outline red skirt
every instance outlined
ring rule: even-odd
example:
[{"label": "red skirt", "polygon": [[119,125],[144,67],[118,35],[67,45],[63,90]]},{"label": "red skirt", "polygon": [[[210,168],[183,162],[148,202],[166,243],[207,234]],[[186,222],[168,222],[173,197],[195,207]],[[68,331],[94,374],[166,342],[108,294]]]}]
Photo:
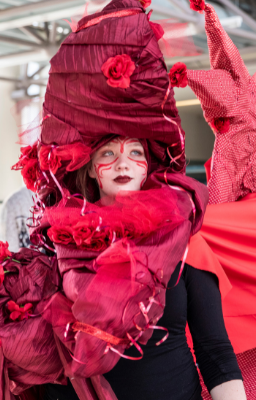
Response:
[{"label": "red skirt", "polygon": [[[223,312],[226,328],[238,360],[243,376],[248,400],[256,400],[256,194],[250,194],[238,202],[209,205],[206,212],[203,225],[199,233],[192,237],[186,262],[196,268],[209,271],[216,274],[219,280],[219,285],[222,297]],[[204,399],[211,398],[204,389]]]}]

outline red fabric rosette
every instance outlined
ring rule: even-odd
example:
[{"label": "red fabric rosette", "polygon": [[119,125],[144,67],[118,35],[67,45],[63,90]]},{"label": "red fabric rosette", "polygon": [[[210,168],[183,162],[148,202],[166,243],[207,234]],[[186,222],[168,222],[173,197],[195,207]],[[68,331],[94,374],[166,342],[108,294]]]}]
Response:
[{"label": "red fabric rosette", "polygon": [[203,11],[205,8],[205,1],[203,0],[190,0],[190,7],[191,9],[200,13],[203,13]]},{"label": "red fabric rosette", "polygon": [[183,88],[187,86],[188,82],[187,72],[187,68],[185,64],[180,62],[177,62],[179,63],[174,64],[169,73],[170,82],[172,87],[181,87]]}]

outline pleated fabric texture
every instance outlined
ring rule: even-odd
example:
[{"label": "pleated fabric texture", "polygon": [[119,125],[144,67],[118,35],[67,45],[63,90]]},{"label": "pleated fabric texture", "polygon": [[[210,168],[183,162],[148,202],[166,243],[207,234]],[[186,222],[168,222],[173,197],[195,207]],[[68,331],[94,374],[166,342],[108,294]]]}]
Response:
[{"label": "pleated fabric texture", "polygon": [[[41,142],[45,144],[52,144],[63,145],[77,141],[81,141],[94,149],[97,142],[108,135],[112,134],[156,141],[165,151],[167,146],[171,146],[169,150],[173,157],[180,156],[178,163],[172,163],[173,170],[184,171],[185,159],[183,144],[184,136],[174,99],[172,87],[168,93],[169,79],[166,66],[156,38],[141,3],[136,0],[114,0],[99,13],[85,17],[79,22],[77,32],[71,33],[61,46],[58,52],[51,61],[50,75],[43,108],[45,118],[42,123]],[[108,59],[123,54],[128,55],[135,64],[135,69],[130,78],[130,86],[125,89],[109,86],[101,68]],[[123,17],[118,17],[118,13],[125,11],[136,11],[135,15]],[[82,27],[93,20],[98,20],[97,24],[84,28]],[[164,107],[164,113],[173,123],[164,118],[162,107],[167,93],[167,98]],[[116,12],[116,17],[100,19]],[[167,157],[166,150],[164,157]]]}]

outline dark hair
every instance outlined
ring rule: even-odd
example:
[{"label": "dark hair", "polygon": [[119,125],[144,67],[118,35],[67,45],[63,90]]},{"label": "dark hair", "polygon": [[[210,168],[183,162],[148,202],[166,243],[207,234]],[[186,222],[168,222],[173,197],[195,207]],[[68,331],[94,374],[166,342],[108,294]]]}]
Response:
[{"label": "dark hair", "polygon": [[86,164],[77,171],[76,178],[76,186],[79,192],[85,197],[87,201],[93,203],[99,200],[100,198],[100,194],[98,185],[96,179],[91,178],[89,175],[89,171],[92,165],[92,161],[90,161],[90,162]]}]

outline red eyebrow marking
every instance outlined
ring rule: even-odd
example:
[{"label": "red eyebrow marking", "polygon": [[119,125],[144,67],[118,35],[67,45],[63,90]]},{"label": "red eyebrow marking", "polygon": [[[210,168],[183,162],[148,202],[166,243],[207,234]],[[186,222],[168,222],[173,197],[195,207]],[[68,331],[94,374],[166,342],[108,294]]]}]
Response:
[{"label": "red eyebrow marking", "polygon": [[124,151],[124,145],[126,144],[130,144],[140,142],[137,139],[123,138],[124,139],[120,138],[116,138],[111,141],[114,143],[120,143],[120,151],[123,155]]},{"label": "red eyebrow marking", "polygon": [[103,179],[103,174],[102,176],[103,171],[105,171],[110,170],[112,165],[116,162],[118,158],[116,158],[113,162],[105,164],[94,164],[95,171],[97,175],[99,182],[101,190],[103,188],[101,180],[102,177]]}]

